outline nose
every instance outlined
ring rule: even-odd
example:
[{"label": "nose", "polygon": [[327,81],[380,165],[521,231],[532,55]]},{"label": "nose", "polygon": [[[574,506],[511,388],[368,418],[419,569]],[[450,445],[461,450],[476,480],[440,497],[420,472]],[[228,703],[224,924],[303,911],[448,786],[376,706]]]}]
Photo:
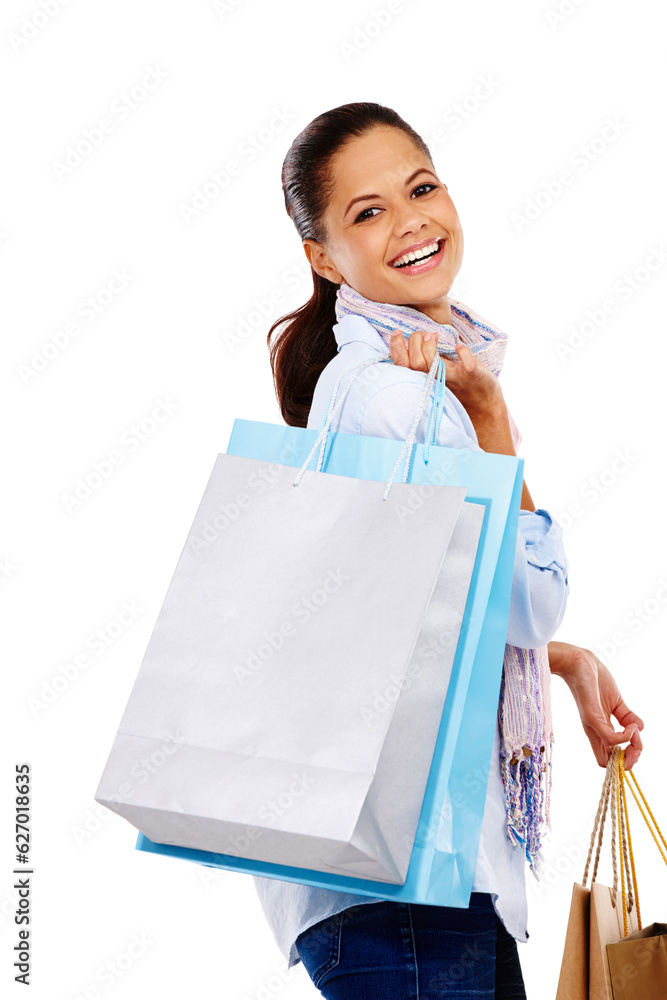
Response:
[{"label": "nose", "polygon": [[413,199],[402,202],[397,208],[395,215],[395,234],[399,239],[405,236],[417,233],[422,229],[430,224],[430,219],[427,213],[420,209],[419,204]]}]

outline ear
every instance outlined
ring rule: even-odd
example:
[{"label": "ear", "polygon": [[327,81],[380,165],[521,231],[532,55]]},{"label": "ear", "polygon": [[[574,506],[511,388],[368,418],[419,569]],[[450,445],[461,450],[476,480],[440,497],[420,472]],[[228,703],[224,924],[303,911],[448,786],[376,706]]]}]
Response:
[{"label": "ear", "polygon": [[335,284],[340,284],[345,280],[343,275],[337,270],[330,256],[323,246],[310,238],[303,241],[304,252],[311,266],[316,273]]}]

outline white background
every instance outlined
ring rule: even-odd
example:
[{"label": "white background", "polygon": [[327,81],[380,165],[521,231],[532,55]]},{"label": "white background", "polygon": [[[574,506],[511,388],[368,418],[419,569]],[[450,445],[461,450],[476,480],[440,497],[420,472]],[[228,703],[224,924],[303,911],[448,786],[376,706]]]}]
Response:
[{"label": "white background", "polygon": [[[313,997],[317,994],[301,964],[287,976],[249,877],[134,851],[136,830],[116,815],[100,812],[93,795],[178,556],[211,469],[237,417],[281,423],[265,345],[269,324],[311,295],[300,241],[284,210],[279,170],[292,139],[318,113],[349,101],[374,100],[394,108],[426,139],[463,222],[466,258],[452,293],[510,335],[503,378],[505,397],[523,435],[524,472],[535,503],[562,519],[571,567],[571,597],[558,639],[595,649],[614,672],[627,703],[645,719],[644,752],[635,773],[665,825],[664,768],[666,546],[664,530],[664,266],[652,252],[666,250],[663,36],[650,0],[564,3],[535,3],[349,2],[241,0],[228,4],[115,0],[6,2],[2,11],[2,192],[0,258],[3,290],[1,614],[5,632],[0,924],[2,979],[13,978],[13,763],[28,760],[33,771],[33,998],[55,1000],[78,997]],[[565,684],[553,680],[557,735],[549,879],[541,889],[529,883],[529,942],[519,948],[530,998],[554,997],[572,883],[584,871],[580,843],[590,830],[602,779]],[[666,870],[637,818],[634,823],[645,922],[665,919]],[[119,446],[125,459],[89,497],[69,510],[63,497]],[[232,158],[242,169],[187,223],[181,209]],[[106,116],[114,129],[59,178],[57,164]],[[124,601],[141,610],[101,654],[92,653],[87,638],[99,628],[113,630]],[[99,969],[125,955],[135,933],[151,942],[109,986],[98,978]],[[565,356],[557,350],[610,297],[617,307]],[[120,444],[164,400],[172,410],[134,450]],[[251,160],[241,151],[271,120],[277,108],[288,120]],[[86,651],[89,659],[47,704],[43,699],[67,664]],[[128,113],[117,109],[151,69],[151,87]],[[113,270],[126,273],[127,286],[103,304]],[[537,217],[519,229],[514,221],[540,193]],[[285,298],[260,320],[255,310],[278,290]],[[574,178],[559,194],[545,193],[562,169]],[[102,307],[91,323],[78,310],[89,295]],[[245,320],[248,333],[232,351],[226,339]],[[610,118],[619,130],[613,141],[596,142]],[[289,287],[285,275],[292,266],[305,275]],[[394,10],[380,30],[373,13]],[[78,334],[61,337],[74,320]]]}]

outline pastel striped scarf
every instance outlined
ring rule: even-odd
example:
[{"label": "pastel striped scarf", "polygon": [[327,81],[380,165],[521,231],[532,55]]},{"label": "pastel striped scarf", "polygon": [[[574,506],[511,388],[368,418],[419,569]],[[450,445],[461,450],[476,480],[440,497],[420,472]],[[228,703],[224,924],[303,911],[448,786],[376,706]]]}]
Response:
[{"label": "pastel striped scarf", "polygon": [[[550,829],[551,770],[553,740],[550,689],[550,673],[547,645],[537,649],[524,649],[506,644],[499,698],[498,720],[500,731],[500,767],[504,786],[508,836],[515,847],[521,847],[533,873],[538,877],[541,869],[541,847],[544,828]],[[343,281],[337,292],[335,311],[337,322],[347,315],[360,315],[374,327],[389,347],[391,334],[397,328],[401,330],[407,343],[410,334],[416,330],[436,333],[438,352],[458,362],[455,345],[460,342],[467,344],[477,359],[499,376],[504,363],[507,335],[460,302],[451,302],[452,324],[439,324],[413,307],[377,302],[367,299]],[[515,447],[519,445],[521,436],[510,414],[509,420]]]}]

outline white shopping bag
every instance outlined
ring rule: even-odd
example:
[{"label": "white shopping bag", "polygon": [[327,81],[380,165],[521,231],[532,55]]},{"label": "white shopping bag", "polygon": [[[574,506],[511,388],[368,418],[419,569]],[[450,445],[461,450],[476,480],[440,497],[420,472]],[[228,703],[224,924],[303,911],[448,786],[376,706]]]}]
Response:
[{"label": "white shopping bag", "polygon": [[[481,531],[485,506],[464,502],[465,487],[393,484],[387,496],[384,483],[306,470],[295,489],[295,469],[234,455],[219,454],[164,600],[95,796],[155,842],[396,883],[405,881]],[[158,750],[160,762],[147,780],[134,778],[138,762]]]}]

